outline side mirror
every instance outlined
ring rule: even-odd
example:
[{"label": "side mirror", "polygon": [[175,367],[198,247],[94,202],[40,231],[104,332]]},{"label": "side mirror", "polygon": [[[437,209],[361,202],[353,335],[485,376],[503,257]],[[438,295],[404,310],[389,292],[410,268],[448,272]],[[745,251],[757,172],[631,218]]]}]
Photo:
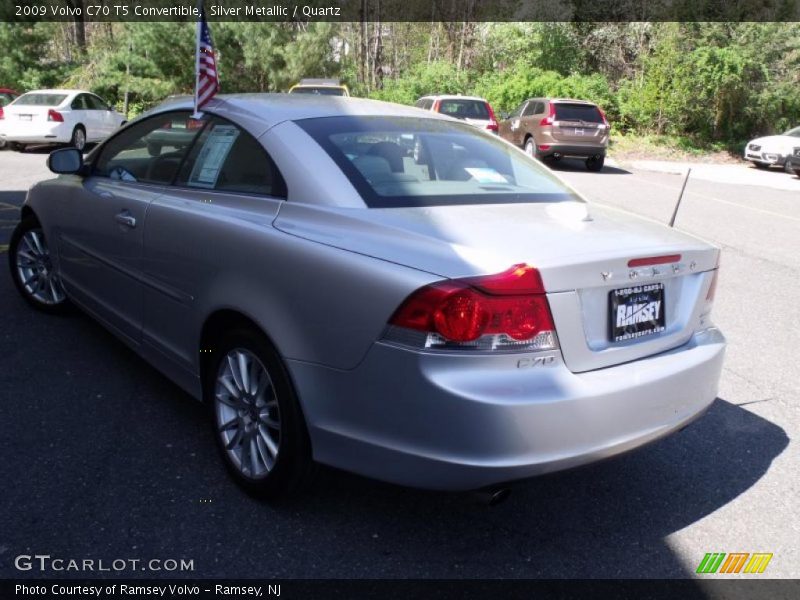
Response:
[{"label": "side mirror", "polygon": [[53,173],[60,174],[75,174],[80,172],[83,168],[84,163],[82,152],[74,148],[64,148],[53,151],[49,155],[47,161],[47,166]]}]

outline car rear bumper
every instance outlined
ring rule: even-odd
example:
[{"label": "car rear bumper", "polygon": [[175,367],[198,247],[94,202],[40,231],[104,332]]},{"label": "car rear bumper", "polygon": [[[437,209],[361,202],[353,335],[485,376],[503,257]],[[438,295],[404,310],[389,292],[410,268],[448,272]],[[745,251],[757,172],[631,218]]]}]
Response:
[{"label": "car rear bumper", "polygon": [[595,156],[605,156],[607,149],[606,145],[599,145],[595,144],[589,145],[553,143],[549,141],[547,149],[537,148],[537,157],[542,158],[547,158],[557,155],[565,157],[570,157],[587,158]]},{"label": "car rear bumper", "polygon": [[30,144],[41,143],[65,143],[71,140],[72,131],[67,123],[48,123],[50,122],[25,125],[19,124],[0,126],[0,139],[9,142],[13,142]]},{"label": "car rear bumper", "polygon": [[361,364],[349,372],[311,364],[289,360],[289,368],[298,389],[311,436],[314,455],[317,461],[378,479],[411,486],[445,490],[467,490],[573,467],[625,452],[680,429],[706,410],[715,398],[726,341],[717,329],[697,333],[687,344],[667,352],[622,365],[579,374],[568,371],[559,352],[489,356],[421,353],[377,342]]}]

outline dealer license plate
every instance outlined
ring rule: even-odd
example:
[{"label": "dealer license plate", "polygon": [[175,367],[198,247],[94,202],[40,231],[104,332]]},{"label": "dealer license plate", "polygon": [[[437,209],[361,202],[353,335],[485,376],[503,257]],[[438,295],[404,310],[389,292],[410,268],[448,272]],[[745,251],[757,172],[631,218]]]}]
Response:
[{"label": "dealer license plate", "polygon": [[610,323],[610,335],[611,341],[618,342],[625,341],[659,333],[665,330],[664,283],[651,283],[650,284],[638,285],[614,290],[609,293]]}]

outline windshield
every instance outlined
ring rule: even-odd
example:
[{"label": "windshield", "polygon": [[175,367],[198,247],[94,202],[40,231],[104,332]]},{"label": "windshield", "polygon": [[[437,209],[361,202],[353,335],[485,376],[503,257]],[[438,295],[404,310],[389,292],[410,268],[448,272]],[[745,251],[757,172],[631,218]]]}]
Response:
[{"label": "windshield", "polygon": [[365,117],[344,116],[300,120],[295,122],[321,145],[347,176],[370,208],[476,204],[581,201],[579,197],[542,166],[509,144],[463,123],[412,117]]},{"label": "windshield", "polygon": [[316,94],[321,95],[342,96],[346,95],[344,89],[340,87],[330,87],[326,86],[314,87],[305,86],[303,87],[296,87],[291,90],[291,93],[300,94]]},{"label": "windshield", "polygon": [[19,97],[15,102],[15,106],[58,106],[66,99],[67,95],[65,94],[26,93]]},{"label": "windshield", "polygon": [[784,135],[789,136],[800,138],[800,127],[796,127],[796,128],[790,130],[785,133]]}]

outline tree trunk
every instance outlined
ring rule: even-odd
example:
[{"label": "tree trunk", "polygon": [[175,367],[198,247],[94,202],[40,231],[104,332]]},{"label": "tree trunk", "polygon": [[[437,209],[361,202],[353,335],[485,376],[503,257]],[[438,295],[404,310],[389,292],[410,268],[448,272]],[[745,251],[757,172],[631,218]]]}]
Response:
[{"label": "tree trunk", "polygon": [[86,49],[86,33],[84,17],[84,0],[68,0],[68,2],[72,8],[80,12],[74,18],[75,41],[81,53],[84,53]]}]

